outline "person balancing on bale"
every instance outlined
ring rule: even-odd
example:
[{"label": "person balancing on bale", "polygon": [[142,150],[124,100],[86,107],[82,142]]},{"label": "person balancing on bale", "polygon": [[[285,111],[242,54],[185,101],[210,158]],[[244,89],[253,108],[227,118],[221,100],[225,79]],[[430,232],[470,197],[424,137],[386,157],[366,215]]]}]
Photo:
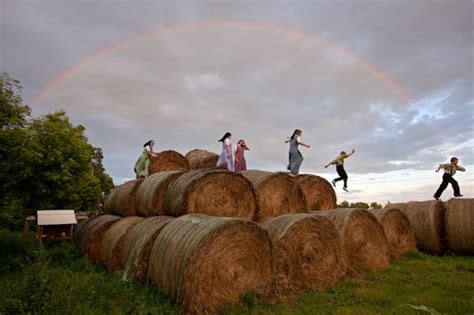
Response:
[{"label": "person balancing on bale", "polygon": [[290,143],[289,154],[289,163],[287,167],[291,174],[288,175],[294,176],[298,174],[302,163],[304,158],[298,148],[299,144],[307,148],[311,147],[301,141],[302,131],[298,129],[295,129],[291,137],[287,137],[285,143]]},{"label": "person balancing on bale", "polygon": [[450,182],[454,192],[454,197],[462,197],[458,183],[453,177],[457,170],[464,172],[466,171],[464,167],[458,165],[458,158],[452,157],[449,163],[444,164],[440,164],[436,172],[443,168],[445,172],[442,178],[442,182],[432,198],[439,200],[443,192],[447,187]]},{"label": "person balancing on bale", "polygon": [[144,145],[143,144],[144,150],[138,159],[135,164],[134,170],[136,174],[136,179],[148,177],[149,173],[149,168],[151,157],[155,157],[157,154],[153,151],[153,147],[156,141],[152,140],[147,141]]},{"label": "person balancing on bale", "polygon": [[217,142],[222,142],[222,150],[216,165],[218,167],[225,165],[226,165],[228,170],[232,172],[234,171],[234,165],[232,149],[231,136],[232,136],[230,132],[226,132],[225,135]]},{"label": "person balancing on bale", "polygon": [[246,159],[245,161],[244,152],[245,150],[249,150],[248,146],[246,144],[245,140],[239,140],[237,144],[235,151],[234,149],[235,163],[235,172],[239,172],[247,170]]},{"label": "person balancing on bale", "polygon": [[355,153],[355,152],[354,148],[351,153],[348,154],[347,155],[345,151],[341,151],[339,155],[332,161],[326,165],[325,164],[325,168],[329,167],[331,165],[335,164],[336,166],[336,170],[339,176],[339,177],[332,180],[332,183],[335,188],[336,186],[336,182],[342,180],[344,181],[343,191],[344,190],[349,193],[347,186],[348,175],[347,174],[344,168],[344,159],[348,158],[349,157]]}]

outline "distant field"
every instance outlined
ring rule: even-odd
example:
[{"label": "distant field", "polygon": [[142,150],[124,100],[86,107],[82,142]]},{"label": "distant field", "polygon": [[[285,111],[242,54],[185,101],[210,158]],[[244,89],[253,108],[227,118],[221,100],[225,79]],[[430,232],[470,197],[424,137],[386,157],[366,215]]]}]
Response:
[{"label": "distant field", "polygon": [[[105,313],[122,314],[179,314],[179,307],[164,297],[152,286],[133,281],[123,281],[121,273],[109,274],[80,257],[72,243],[50,245],[43,249],[39,249],[32,239],[21,240],[19,234],[0,229],[0,249],[2,253],[0,260],[2,271],[0,275],[0,314],[36,313],[41,314],[101,314]],[[392,263],[390,268],[380,272],[367,274],[359,279],[347,279],[323,293],[306,293],[285,301],[271,301],[249,294],[242,299],[244,304],[241,308],[224,310],[225,314],[405,314],[474,314],[474,257],[436,257],[419,253],[412,253],[406,257]]]}]

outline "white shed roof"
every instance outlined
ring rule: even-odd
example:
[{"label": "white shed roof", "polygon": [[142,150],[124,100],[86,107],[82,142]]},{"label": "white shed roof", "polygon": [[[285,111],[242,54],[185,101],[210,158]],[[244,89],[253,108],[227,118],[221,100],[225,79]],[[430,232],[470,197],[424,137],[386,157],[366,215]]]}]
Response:
[{"label": "white shed roof", "polygon": [[75,215],[74,210],[37,210],[37,226],[46,225],[54,225],[73,224],[77,224],[76,216]]}]

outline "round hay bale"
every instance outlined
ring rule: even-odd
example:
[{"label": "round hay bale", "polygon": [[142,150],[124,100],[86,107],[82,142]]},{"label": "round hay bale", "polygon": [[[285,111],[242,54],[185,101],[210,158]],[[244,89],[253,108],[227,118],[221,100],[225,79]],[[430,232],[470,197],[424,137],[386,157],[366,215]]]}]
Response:
[{"label": "round hay bale", "polygon": [[135,195],[135,208],[138,215],[146,217],[165,215],[164,200],[164,196],[167,188],[170,183],[183,173],[180,171],[167,171],[153,174],[146,178],[138,188]]},{"label": "round hay bale", "polygon": [[109,272],[119,270],[121,266],[120,261],[120,256],[123,250],[123,241],[124,237],[129,229],[144,219],[140,217],[136,216],[130,216],[121,219],[113,224],[105,233],[100,246],[99,261]]},{"label": "round hay bale", "polygon": [[446,205],[446,229],[449,247],[452,252],[462,254],[474,255],[474,198],[465,199],[452,199],[445,203]]},{"label": "round hay bale", "polygon": [[377,218],[378,222],[382,225],[387,241],[389,256],[390,259],[397,259],[409,252],[417,250],[416,243],[413,229],[407,217],[398,209],[371,209],[370,212]]},{"label": "round hay bale", "polygon": [[77,232],[75,239],[76,240],[76,244],[82,254],[88,258],[92,263],[97,263],[99,259],[100,246],[105,233],[113,224],[121,219],[121,217],[112,215],[106,215],[100,215],[92,218],[81,224],[81,226]]},{"label": "round hay bale", "polygon": [[174,217],[162,216],[157,216],[155,217],[151,217],[139,222],[130,228],[124,236],[121,254],[121,266],[127,276],[133,276],[143,280],[147,280],[149,261],[152,246],[156,238],[166,224],[168,224]]},{"label": "round hay bale", "polygon": [[104,204],[104,212],[113,214],[118,215],[123,217],[136,215],[135,202],[135,198],[136,192],[141,184],[145,180],[141,177],[140,179],[132,180],[114,188],[107,198]]},{"label": "round hay bale", "polygon": [[249,219],[253,219],[256,211],[257,205],[255,193],[250,182],[240,174],[224,171],[216,170],[212,171],[201,169],[187,172],[175,179],[168,187],[165,194],[164,205],[167,215],[174,216],[179,216],[190,213],[200,213],[219,216],[239,217]]},{"label": "round hay bale", "polygon": [[312,214],[323,216],[330,220],[338,231],[342,238],[346,254],[348,258],[348,265],[349,272],[356,275],[368,270],[379,270],[388,266],[389,260],[387,242],[382,227],[371,213],[362,209],[337,209],[321,212],[315,212]]},{"label": "round hay bale", "polygon": [[156,157],[152,157],[150,161],[149,170],[149,175],[156,173],[166,171],[171,171],[175,170],[180,171],[185,171],[189,169],[189,163],[187,159],[181,154],[172,150],[168,150],[157,153]]},{"label": "round hay bale", "polygon": [[191,169],[212,168],[216,168],[216,166],[219,156],[218,154],[204,150],[199,149],[196,149],[189,151],[185,156],[188,161],[189,161],[189,165]]},{"label": "round hay bale", "polygon": [[347,270],[347,260],[341,238],[331,222],[325,217],[308,214],[289,214],[266,220],[262,225],[270,235],[273,245],[273,273],[275,292],[280,296],[284,296],[317,289],[321,291],[329,287],[344,277]]},{"label": "round hay bale", "polygon": [[115,209],[116,207],[116,197],[114,196],[117,191],[117,188],[120,186],[114,186],[113,188],[105,198],[104,203],[103,201],[102,209],[104,213],[109,213],[107,212],[112,211],[108,209]]},{"label": "round hay bale", "polygon": [[334,209],[337,207],[337,201],[336,194],[332,186],[328,181],[323,178],[319,176],[308,174],[303,174],[296,177],[300,186],[303,191],[307,205],[307,210],[315,210],[322,211]]},{"label": "round hay bale", "polygon": [[307,207],[304,195],[295,178],[285,173],[277,173],[255,170],[247,170],[239,173],[248,179],[252,184],[255,190],[258,207],[256,219],[258,221],[262,221],[266,218],[279,216],[285,214],[306,212]]},{"label": "round hay bale", "polygon": [[271,256],[272,246],[268,233],[255,222],[234,218],[213,217],[205,215],[194,214],[180,217],[175,219],[166,225],[158,236],[153,246],[150,259],[149,274],[150,280],[164,293],[182,305],[182,313],[189,314],[199,314],[216,313],[225,306],[238,304],[242,295],[251,291],[264,295],[269,293],[272,279],[271,270]]},{"label": "round hay bale", "polygon": [[419,250],[425,252],[433,254],[444,254],[447,249],[447,243],[445,221],[445,215],[446,209],[442,201],[433,200],[420,202],[415,201],[407,203],[402,203],[388,204],[384,209],[398,209],[406,215],[411,224],[415,234],[416,243]]}]

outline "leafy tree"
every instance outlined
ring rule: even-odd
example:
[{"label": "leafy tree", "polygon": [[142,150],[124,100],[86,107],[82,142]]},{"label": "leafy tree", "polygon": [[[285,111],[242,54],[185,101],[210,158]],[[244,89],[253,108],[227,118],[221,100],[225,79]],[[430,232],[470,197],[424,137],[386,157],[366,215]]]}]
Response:
[{"label": "leafy tree", "polygon": [[349,202],[345,201],[341,202],[341,203],[337,205],[337,208],[349,208],[350,206]]},{"label": "leafy tree", "polygon": [[[369,204],[364,202],[360,202],[350,203],[347,201],[342,201],[341,203],[337,205],[337,208],[352,208],[367,209],[369,208]],[[372,202],[371,207],[373,207],[372,205],[377,203],[373,203]],[[377,205],[380,206],[381,209],[381,205]]]},{"label": "leafy tree", "polygon": [[12,79],[6,73],[0,74],[0,129],[3,131],[9,129],[14,129],[24,127],[31,112],[31,110],[28,105],[23,105],[20,93],[22,88],[20,85],[19,81]]},{"label": "leafy tree", "polygon": [[21,187],[19,184],[23,175],[18,172],[23,167],[19,157],[29,156],[25,148],[28,142],[28,133],[25,129],[31,110],[27,105],[23,105],[20,93],[22,88],[18,81],[12,79],[5,72],[0,77],[0,197],[0,221],[7,226],[18,220],[21,215],[17,210],[22,207],[23,200],[19,191]]},{"label": "leafy tree", "polygon": [[106,173],[102,164],[103,156],[102,149],[91,147],[85,134],[85,128],[80,125],[76,126],[72,125],[64,111],[48,114],[36,119],[30,119],[30,108],[22,103],[20,95],[21,87],[18,81],[9,78],[7,74],[2,74],[0,78],[0,193],[0,225],[11,227],[18,227],[26,213],[39,209],[50,209],[71,208],[77,210],[93,210],[99,206],[101,196],[110,191],[113,186],[112,179]]},{"label": "leafy tree", "polygon": [[101,187],[102,198],[109,194],[111,190],[112,190],[114,186],[112,178],[106,173],[102,163],[104,156],[101,148],[93,148],[93,157],[92,155],[93,171],[94,175],[99,179]]},{"label": "leafy tree", "polygon": [[382,207],[382,205],[377,203],[378,202],[373,202],[370,204],[370,208],[377,209],[381,209]]},{"label": "leafy tree", "polygon": [[367,203],[361,202],[357,202],[355,203],[351,203],[350,206],[352,208],[367,209],[369,208],[369,204]]},{"label": "leafy tree", "polygon": [[94,176],[92,159],[93,153],[93,148],[88,142],[84,134],[84,126],[73,126],[63,110],[34,120],[31,122],[28,148],[30,152],[34,152],[34,158],[28,161],[26,168],[27,174],[32,174],[25,183],[29,194],[27,208],[32,209],[59,208],[70,208],[81,210],[92,209],[98,205],[100,193],[100,181]]}]

